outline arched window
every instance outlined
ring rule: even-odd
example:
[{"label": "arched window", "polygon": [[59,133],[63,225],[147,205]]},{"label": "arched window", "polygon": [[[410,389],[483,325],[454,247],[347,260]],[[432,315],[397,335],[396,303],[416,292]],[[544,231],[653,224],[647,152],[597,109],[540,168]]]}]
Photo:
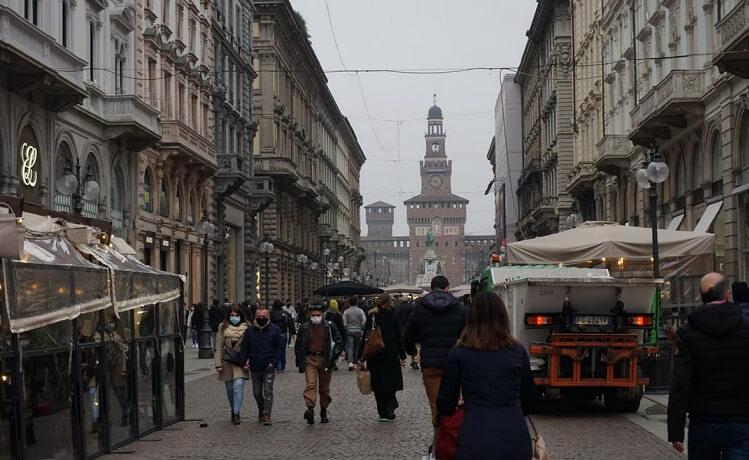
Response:
[{"label": "arched window", "polygon": [[717,131],[713,137],[711,147],[711,172],[712,192],[713,196],[722,194],[722,149],[720,135]]},{"label": "arched window", "polygon": [[114,57],[115,90],[115,94],[122,94],[123,92],[124,78],[123,74],[124,70],[125,58],[126,60],[124,45],[119,43],[119,41],[115,41],[115,47],[116,53]]},{"label": "arched window", "polygon": [[148,212],[153,212],[153,195],[152,197],[153,189],[153,184],[152,177],[150,172],[151,171],[147,169],[144,175],[143,184],[143,190],[144,210]]},{"label": "arched window", "polygon": [[125,187],[124,182],[124,176],[119,165],[114,168],[111,184],[111,199],[110,216],[112,223],[113,232],[116,236],[124,237],[124,212],[125,208],[124,199],[124,191]]},{"label": "arched window", "polygon": [[175,220],[180,221],[182,220],[182,216],[181,213],[182,209],[181,196],[181,190],[180,192],[181,187],[177,186],[176,190],[174,206],[174,216]]},{"label": "arched window", "polygon": [[161,183],[159,199],[159,212],[161,216],[165,217],[169,217],[169,194],[168,192],[169,188],[167,182],[167,177],[163,177]]},{"label": "arched window", "polygon": [[72,204],[72,193],[63,193],[66,189],[70,189],[74,191],[74,184],[64,184],[59,183],[65,178],[73,175],[73,167],[74,163],[72,150],[67,142],[63,141],[58,147],[55,159],[55,164],[54,175],[56,183],[53,207],[55,211],[71,213],[73,211]]},{"label": "arched window", "polygon": [[685,170],[684,157],[683,153],[679,153],[677,160],[677,164],[675,182],[675,194],[676,198],[683,196],[686,192],[686,175]]},{"label": "arched window", "polygon": [[92,152],[87,155],[84,171],[81,178],[84,182],[83,187],[84,194],[83,199],[84,199],[83,204],[84,208],[82,213],[84,216],[94,218],[98,216],[98,207],[100,194],[100,190],[88,181],[95,181],[97,185],[100,184],[100,178],[98,162],[93,152]]}]

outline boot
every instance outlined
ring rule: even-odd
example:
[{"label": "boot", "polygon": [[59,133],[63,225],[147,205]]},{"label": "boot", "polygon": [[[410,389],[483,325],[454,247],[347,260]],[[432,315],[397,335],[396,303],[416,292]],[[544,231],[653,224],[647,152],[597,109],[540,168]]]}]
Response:
[{"label": "boot", "polygon": [[240,418],[240,414],[236,413],[238,414],[233,414],[232,420],[234,425],[239,425],[241,422]]},{"label": "boot", "polygon": [[314,418],[314,407],[310,407],[305,411],[304,416],[305,419],[309,425],[313,425],[315,423]]},{"label": "boot", "polygon": [[263,425],[266,426],[270,426],[272,425],[270,412],[269,414],[268,412],[267,414],[263,416]]},{"label": "boot", "polygon": [[264,422],[264,417],[261,411],[258,415],[258,423],[261,424]]},{"label": "boot", "polygon": [[329,423],[329,420],[327,416],[327,409],[325,408],[321,408],[320,413],[320,423],[326,424]]}]

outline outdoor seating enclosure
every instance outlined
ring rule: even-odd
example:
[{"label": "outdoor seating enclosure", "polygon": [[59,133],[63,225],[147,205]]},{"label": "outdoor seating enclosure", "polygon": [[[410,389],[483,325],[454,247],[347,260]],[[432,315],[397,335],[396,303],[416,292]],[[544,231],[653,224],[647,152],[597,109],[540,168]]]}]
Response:
[{"label": "outdoor seating enclosure", "polygon": [[[22,248],[16,258],[3,258],[0,293],[0,459],[89,458],[97,456],[184,418],[183,340],[180,334],[182,283],[180,276],[155,270],[138,261],[134,250],[123,241],[91,226],[74,224],[50,217],[24,213],[17,226]],[[0,252],[4,252],[15,242],[2,240]]]}]

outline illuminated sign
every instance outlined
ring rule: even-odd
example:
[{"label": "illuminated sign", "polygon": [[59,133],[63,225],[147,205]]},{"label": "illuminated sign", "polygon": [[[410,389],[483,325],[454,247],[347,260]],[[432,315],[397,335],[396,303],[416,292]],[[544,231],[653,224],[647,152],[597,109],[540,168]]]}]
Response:
[{"label": "illuminated sign", "polygon": [[37,148],[30,144],[24,142],[21,147],[20,156],[21,154],[21,176],[23,184],[27,186],[34,187],[37,183],[37,172],[32,169],[36,163],[38,154]]}]

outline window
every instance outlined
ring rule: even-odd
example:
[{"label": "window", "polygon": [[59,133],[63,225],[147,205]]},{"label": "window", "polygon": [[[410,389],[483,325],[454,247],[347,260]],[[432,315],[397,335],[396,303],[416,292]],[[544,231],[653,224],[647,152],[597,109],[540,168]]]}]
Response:
[{"label": "window", "polygon": [[163,5],[162,12],[162,22],[163,24],[167,24],[169,20],[170,0],[163,0],[162,7]]},{"label": "window", "polygon": [[96,37],[95,26],[93,22],[89,22],[89,79],[91,82],[95,81],[94,77],[95,57],[95,41]]},{"label": "window", "polygon": [[189,47],[192,52],[196,54],[196,47],[195,49],[196,41],[196,26],[195,22],[192,18],[189,22]]},{"label": "window", "polygon": [[174,216],[175,220],[180,221],[182,220],[181,211],[181,198],[180,187],[177,187],[174,206]]},{"label": "window", "polygon": [[179,5],[177,11],[177,19],[176,30],[177,38],[182,41],[183,35],[183,28],[184,10],[183,6]]},{"label": "window", "polygon": [[740,130],[739,134],[740,138],[739,142],[740,144],[741,184],[745,184],[749,183],[749,112],[745,112],[742,118]]},{"label": "window", "polygon": [[[68,175],[73,173],[73,153],[68,143],[63,141],[58,147],[55,159],[54,176],[57,179],[64,175]],[[64,194],[57,191],[61,186],[57,183],[55,187],[54,204],[54,210],[62,212],[72,212],[72,198],[70,194]]]},{"label": "window", "polygon": [[159,212],[161,216],[165,217],[169,217],[169,199],[168,192],[167,179],[163,178],[161,182],[159,201]]},{"label": "window", "polygon": [[124,204],[123,200],[124,196],[124,176],[119,165],[117,165],[114,170],[112,183],[111,186],[111,202],[110,217],[112,221],[113,233],[118,236],[124,237]]},{"label": "window", "polygon": [[704,191],[702,187],[704,179],[704,173],[702,169],[702,162],[701,147],[699,143],[695,143],[693,150],[692,166],[693,170],[692,184],[693,190],[693,204],[702,202],[704,198]]},{"label": "window", "polygon": [[676,209],[681,209],[685,208],[686,204],[685,200],[686,186],[686,177],[684,161],[684,157],[683,153],[679,153],[677,160],[676,174],[675,181],[675,191]]},{"label": "window", "polygon": [[114,61],[115,79],[115,94],[123,94],[123,87],[124,79],[123,75],[125,59],[125,52],[124,45],[120,44],[116,40],[115,45],[116,52]]},{"label": "window", "polygon": [[192,192],[191,194],[190,192],[188,200],[187,213],[186,219],[188,224],[193,224],[194,222],[194,200]]},{"label": "window", "polygon": [[[82,214],[86,217],[94,218],[98,217],[98,208],[100,191],[89,190],[84,181],[83,209]],[[86,182],[89,178],[94,180],[99,185],[101,181],[99,171],[98,162],[94,153],[90,152],[86,159],[83,177],[82,179]]]},{"label": "window", "polygon": [[63,46],[66,47],[68,46],[68,30],[69,26],[68,22],[69,18],[69,8],[67,0],[62,0],[61,23],[61,41]]},{"label": "window", "polygon": [[147,170],[144,175],[143,183],[144,182],[143,188],[144,210],[148,212],[153,212],[152,189],[152,180],[151,175],[149,170]]},{"label": "window", "polygon": [[713,196],[722,195],[722,149],[720,135],[717,131],[713,138],[711,148],[711,172],[712,192]]}]

